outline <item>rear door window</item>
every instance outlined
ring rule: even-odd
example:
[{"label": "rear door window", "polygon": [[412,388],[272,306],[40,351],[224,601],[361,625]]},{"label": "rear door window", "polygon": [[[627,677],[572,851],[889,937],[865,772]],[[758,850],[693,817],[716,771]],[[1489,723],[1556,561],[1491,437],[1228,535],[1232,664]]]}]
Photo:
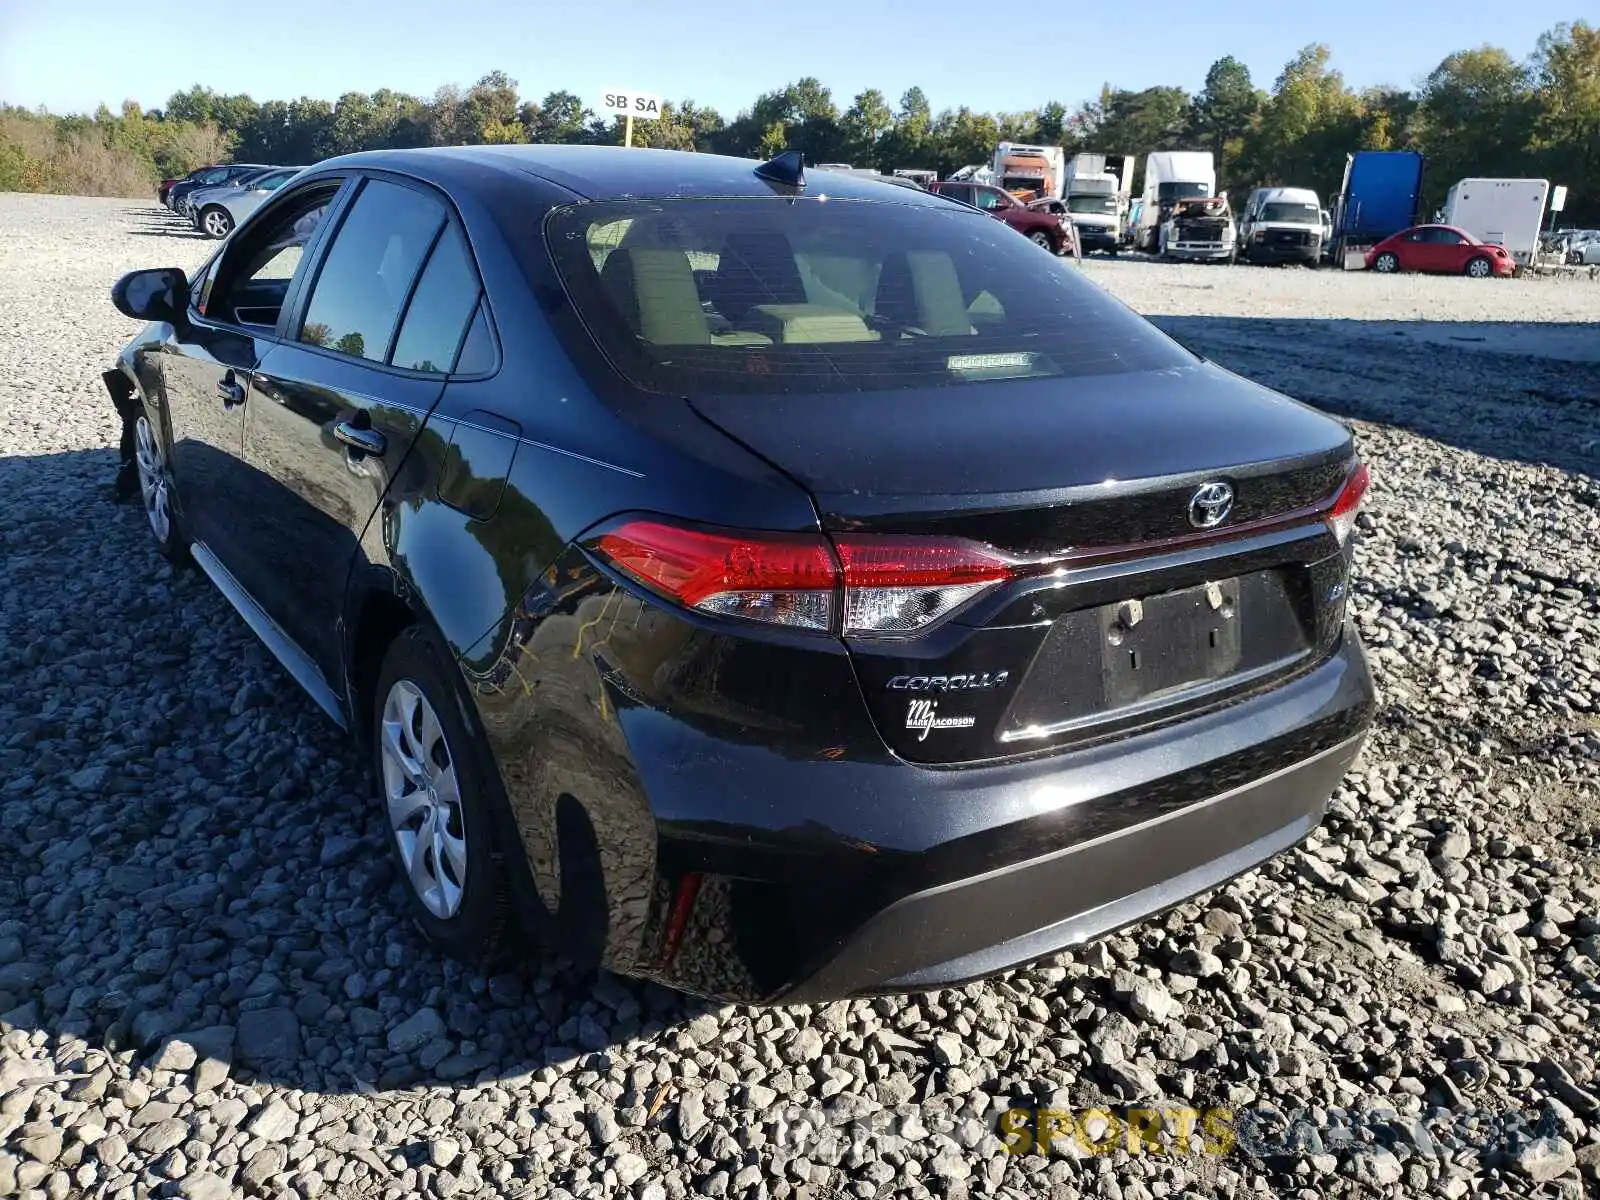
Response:
[{"label": "rear door window", "polygon": [[741,200],[614,201],[575,205],[553,213],[545,230],[552,254],[587,330],[617,369],[640,389],[676,394],[877,391],[1027,378],[1084,376],[1169,367],[1193,361],[1183,350],[1073,270],[1038,250],[1003,224],[945,203],[772,198]]},{"label": "rear door window", "polygon": [[443,205],[420,191],[381,180],[368,180],[337,231],[316,278],[297,340],[372,361],[385,361],[397,323],[419,271],[446,219]]},{"label": "rear door window", "polygon": [[477,309],[481,287],[461,233],[453,224],[446,228],[432,251],[404,317],[391,360],[393,366],[420,371],[447,372],[452,369],[460,346]]}]

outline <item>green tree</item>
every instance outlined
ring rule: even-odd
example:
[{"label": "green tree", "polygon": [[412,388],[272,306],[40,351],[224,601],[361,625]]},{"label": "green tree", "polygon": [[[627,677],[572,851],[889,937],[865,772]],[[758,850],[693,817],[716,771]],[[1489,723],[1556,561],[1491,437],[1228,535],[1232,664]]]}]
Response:
[{"label": "green tree", "polygon": [[1039,112],[1037,124],[1037,136],[1040,142],[1051,145],[1058,145],[1062,143],[1066,132],[1066,125],[1068,114],[1064,105],[1052,100],[1043,106]]},{"label": "green tree", "polygon": [[879,144],[894,126],[894,115],[881,91],[873,88],[858,93],[841,121],[841,129],[846,157],[853,165],[882,167],[879,161]]},{"label": "green tree", "polygon": [[1529,71],[1502,49],[1485,46],[1448,55],[1426,78],[1417,96],[1430,160],[1429,183],[1437,190],[1468,174],[1495,176],[1520,173],[1537,111]]},{"label": "green tree", "polygon": [[[559,90],[547,94],[531,115],[533,119],[529,133],[532,141],[543,143],[566,143],[584,140],[588,123],[593,117],[579,96],[569,91]],[[527,128],[529,123],[525,114],[524,124]]]},{"label": "green tree", "polygon": [[1345,154],[1358,147],[1364,132],[1365,114],[1359,99],[1346,87],[1341,74],[1329,66],[1331,54],[1325,45],[1316,44],[1305,47],[1287,64],[1275,82],[1272,95],[1246,144],[1244,156],[1253,183],[1311,187],[1326,195],[1339,185]]},{"label": "green tree", "polygon": [[1203,90],[1195,98],[1192,110],[1192,125],[1195,135],[1216,157],[1219,172],[1226,174],[1225,165],[1229,157],[1237,158],[1244,136],[1250,129],[1261,107],[1262,97],[1254,87],[1247,67],[1230,55],[1213,62],[1207,73]]},{"label": "green tree", "polygon": [[1552,181],[1567,183],[1574,193],[1576,206],[1569,202],[1569,217],[1586,212],[1600,214],[1600,28],[1583,21],[1560,25],[1540,38],[1531,63],[1538,105],[1533,144]]}]

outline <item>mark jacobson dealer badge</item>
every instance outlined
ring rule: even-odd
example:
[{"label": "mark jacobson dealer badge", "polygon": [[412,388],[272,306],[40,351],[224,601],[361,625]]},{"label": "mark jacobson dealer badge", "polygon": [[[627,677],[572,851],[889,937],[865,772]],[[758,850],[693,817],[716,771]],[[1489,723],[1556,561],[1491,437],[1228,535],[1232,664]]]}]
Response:
[{"label": "mark jacobson dealer badge", "polygon": [[918,741],[925,741],[929,732],[935,729],[961,729],[970,728],[975,725],[975,718],[971,716],[941,717],[937,715],[937,701],[921,699],[909,702],[905,727],[910,730],[921,730]]}]

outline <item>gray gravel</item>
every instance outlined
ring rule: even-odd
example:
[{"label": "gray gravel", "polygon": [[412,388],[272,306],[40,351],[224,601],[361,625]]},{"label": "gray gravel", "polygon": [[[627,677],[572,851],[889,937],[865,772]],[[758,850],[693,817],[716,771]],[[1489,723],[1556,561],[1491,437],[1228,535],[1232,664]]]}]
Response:
[{"label": "gray gravel", "polygon": [[[114,276],[133,265],[195,265],[206,247],[139,202],[3,196],[0,201],[0,776],[0,1196],[332,1196],[821,1197],[1036,1195],[1576,1195],[1600,1176],[1600,877],[1595,866],[1600,824],[1600,371],[1502,351],[1540,344],[1538,320],[1600,320],[1600,287],[1537,281],[1384,280],[1322,272],[1090,263],[1089,272],[1205,355],[1355,420],[1377,481],[1363,527],[1354,610],[1373,651],[1386,706],[1367,756],[1336,794],[1330,818],[1306,847],[1146,927],[994,982],[926,996],[791,1010],[714,1009],[620,979],[584,980],[556,964],[485,980],[433,957],[405,923],[360,763],[201,578],[159,564],[140,511],[107,502],[117,428],[98,377],[132,327],[105,300]],[[995,1122],[1014,1103],[1082,1109],[1135,1102],[1236,1112],[1241,1139],[1226,1157],[1178,1153],[1169,1132],[1140,1154],[1094,1119],[1080,1133],[1124,1149],[1095,1155],[1068,1134],[1050,1156],[1006,1154]],[[1506,322],[1491,337],[1379,325],[1419,318]]]}]

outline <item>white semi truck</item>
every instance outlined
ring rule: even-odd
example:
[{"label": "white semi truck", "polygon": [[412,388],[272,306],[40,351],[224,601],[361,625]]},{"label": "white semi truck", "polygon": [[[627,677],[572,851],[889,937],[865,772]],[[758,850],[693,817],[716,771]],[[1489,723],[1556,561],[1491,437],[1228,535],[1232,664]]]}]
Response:
[{"label": "white semi truck", "polygon": [[1494,179],[1475,178],[1460,180],[1448,190],[1441,221],[1471,234],[1485,243],[1503,245],[1517,264],[1528,265],[1536,254],[1549,191],[1549,181],[1541,179]]},{"label": "white semi truck", "polygon": [[1104,250],[1114,254],[1120,249],[1122,228],[1127,218],[1135,156],[1080,153],[1070,157],[1065,163],[1064,200],[1082,251]]},{"label": "white semi truck", "polygon": [[1178,201],[1214,197],[1216,193],[1216,175],[1213,155],[1208,152],[1182,151],[1160,151],[1149,154],[1146,158],[1141,210],[1134,242],[1139,249],[1155,254],[1161,247],[1161,227],[1168,222]]}]

